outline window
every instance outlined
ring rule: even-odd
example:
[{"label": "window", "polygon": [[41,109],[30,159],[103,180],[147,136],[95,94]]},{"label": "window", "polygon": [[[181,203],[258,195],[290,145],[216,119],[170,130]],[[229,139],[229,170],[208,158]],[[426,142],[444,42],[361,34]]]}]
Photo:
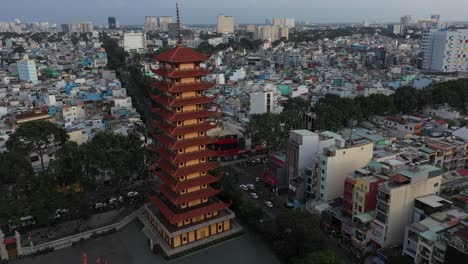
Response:
[{"label": "window", "polygon": [[343,155],[347,154],[346,153],[346,151],[343,151]]},{"label": "window", "polygon": [[439,185],[439,183],[435,183],[434,186],[434,187],[438,187]]},{"label": "window", "polygon": [[183,139],[183,135],[179,135],[178,138],[179,139]]},{"label": "window", "polygon": [[201,95],[203,93],[201,91],[197,91],[197,95]]},{"label": "window", "polygon": [[183,153],[184,151],[184,149],[179,149],[178,151],[179,153]]},{"label": "window", "polygon": [[205,158],[201,158],[201,162],[204,162],[205,160]]},{"label": "window", "polygon": [[186,240],[187,242],[187,237],[185,235],[183,238],[184,243]]},{"label": "window", "polygon": [[178,166],[183,167],[184,165],[184,163],[182,162],[178,164],[180,165]]},{"label": "window", "polygon": [[206,171],[202,171],[201,174],[204,175],[206,174]]},{"label": "window", "polygon": [[322,186],[321,184],[321,190],[325,189],[324,188],[323,184]]},{"label": "window", "polygon": [[204,149],[205,147],[205,145],[201,145],[200,148],[200,149]]},{"label": "window", "polygon": [[190,219],[186,219],[185,222],[185,223],[189,223],[190,221]]},{"label": "window", "polygon": [[218,230],[222,230],[222,225],[220,224],[218,224]]},{"label": "window", "polygon": [[182,121],[177,121],[177,125],[182,125]]},{"label": "window", "polygon": [[200,134],[202,137],[204,135],[204,131],[201,131]]},{"label": "window", "polygon": [[207,184],[203,184],[202,187],[205,188],[207,187]]},{"label": "window", "polygon": [[202,122],[203,122],[203,118],[199,118],[199,121]]},{"label": "window", "polygon": [[326,163],[324,159],[322,162],[322,165],[325,165]]},{"label": "window", "polygon": [[325,169],[322,169],[322,174],[325,174]]},{"label": "window", "polygon": [[176,110],[178,112],[182,111],[181,110],[181,107],[177,107]]}]

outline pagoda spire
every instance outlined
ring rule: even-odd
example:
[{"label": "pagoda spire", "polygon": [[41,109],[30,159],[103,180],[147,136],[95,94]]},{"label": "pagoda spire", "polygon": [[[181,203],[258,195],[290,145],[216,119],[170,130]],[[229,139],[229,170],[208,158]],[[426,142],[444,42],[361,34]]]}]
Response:
[{"label": "pagoda spire", "polygon": [[176,8],[177,24],[178,40],[178,45],[182,45],[183,43],[182,35],[181,30],[180,13],[179,7],[179,3],[177,1],[176,4]]}]

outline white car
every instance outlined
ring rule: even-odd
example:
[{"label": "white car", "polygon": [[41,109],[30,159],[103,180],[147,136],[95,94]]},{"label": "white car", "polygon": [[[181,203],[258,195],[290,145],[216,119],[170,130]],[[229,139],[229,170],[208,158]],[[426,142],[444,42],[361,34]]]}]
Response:
[{"label": "white car", "polygon": [[127,193],[127,197],[133,197],[138,196],[138,192],[134,191],[131,191]]},{"label": "white car", "polygon": [[258,199],[259,198],[257,194],[255,193],[250,193],[250,196],[254,199]]},{"label": "white car", "polygon": [[256,182],[260,182],[261,181],[260,177],[256,177],[255,181],[256,179]]},{"label": "white car", "polygon": [[255,186],[252,184],[247,184],[248,189],[251,190],[255,190]]},{"label": "white car", "polygon": [[105,203],[96,203],[95,205],[95,209],[103,209],[107,207],[107,204]]},{"label": "white car", "polygon": [[246,191],[250,190],[249,189],[246,185],[242,185],[238,186],[243,190]]},{"label": "white car", "polygon": [[270,208],[273,208],[274,207],[271,201],[265,201],[265,205]]}]

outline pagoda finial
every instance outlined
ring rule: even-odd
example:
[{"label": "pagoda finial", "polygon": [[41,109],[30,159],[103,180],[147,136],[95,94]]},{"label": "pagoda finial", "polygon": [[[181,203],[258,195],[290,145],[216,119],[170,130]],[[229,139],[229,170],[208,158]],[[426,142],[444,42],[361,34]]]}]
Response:
[{"label": "pagoda finial", "polygon": [[178,39],[178,45],[182,45],[183,41],[182,37],[181,28],[180,17],[179,4],[180,3],[176,2],[176,7],[177,23]]}]

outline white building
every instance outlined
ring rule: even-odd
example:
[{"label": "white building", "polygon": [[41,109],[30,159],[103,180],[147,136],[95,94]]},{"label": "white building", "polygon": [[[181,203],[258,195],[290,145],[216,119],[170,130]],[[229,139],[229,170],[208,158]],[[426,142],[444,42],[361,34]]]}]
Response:
[{"label": "white building", "polygon": [[25,81],[30,81],[34,83],[38,83],[38,78],[35,61],[33,60],[22,60],[17,62],[17,68],[19,76],[19,79]]},{"label": "white building", "polygon": [[146,36],[144,33],[140,32],[131,32],[129,33],[125,33],[123,37],[123,46],[125,51],[131,53],[145,53],[146,51]]},{"label": "white building", "polygon": [[274,18],[273,20],[273,24],[274,26],[278,26],[294,28],[295,26],[295,19],[293,18]]},{"label": "white building", "polygon": [[432,29],[425,32],[422,37],[421,48],[423,52],[423,68],[432,71],[447,72],[468,71],[468,29],[446,30],[436,30]]},{"label": "white building", "polygon": [[168,31],[168,24],[172,23],[173,21],[173,17],[171,16],[161,16],[157,18],[159,19],[158,20],[159,30],[164,32]]},{"label": "white building", "polygon": [[274,92],[272,91],[258,91],[260,92],[250,93],[250,114],[261,114],[269,112],[273,112],[273,104]]},{"label": "white building", "polygon": [[156,31],[158,28],[158,20],[156,16],[147,16],[146,15],[145,20],[144,28],[146,32],[151,31]]},{"label": "white building", "polygon": [[354,144],[348,144],[345,139],[335,139],[335,146],[324,148],[322,153],[318,157],[318,173],[319,179],[318,198],[324,201],[329,201],[342,196],[344,189],[344,182],[347,176],[351,174],[356,170],[366,166],[372,160],[373,154],[373,142],[365,140],[361,142],[354,142]]},{"label": "white building", "polygon": [[289,27],[275,26],[259,26],[257,29],[256,39],[267,40],[271,42],[284,38],[288,39],[289,37]]},{"label": "white building", "polygon": [[217,18],[217,32],[220,33],[225,34],[234,33],[234,18],[233,16],[229,16],[219,15]]},{"label": "white building", "polygon": [[396,244],[403,244],[406,226],[412,223],[413,215],[414,200],[418,197],[439,193],[442,181],[442,175],[443,171],[439,168],[429,165],[424,165],[412,164],[411,168],[392,176],[390,181],[380,184],[376,209],[377,213],[376,217],[371,224],[371,240],[379,247],[383,247]]}]

